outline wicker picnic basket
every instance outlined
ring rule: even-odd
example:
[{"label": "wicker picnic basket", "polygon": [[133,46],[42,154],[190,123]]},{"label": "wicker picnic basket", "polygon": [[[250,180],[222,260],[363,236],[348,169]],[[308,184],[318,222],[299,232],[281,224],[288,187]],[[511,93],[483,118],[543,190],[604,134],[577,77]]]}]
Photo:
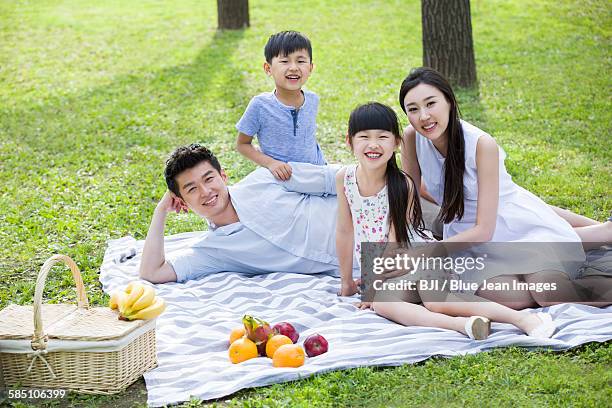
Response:
[{"label": "wicker picnic basket", "polygon": [[[81,276],[77,266],[72,259],[64,255],[55,255],[44,263],[37,279],[33,306],[10,305],[0,312],[0,374],[6,387],[59,388],[93,394],[111,394],[123,391],[145,372],[156,366],[155,320],[119,321],[117,312],[107,307],[90,308]],[[46,277],[53,265],[59,262],[67,264],[71,270],[77,289],[77,306],[66,304],[41,304]]]}]

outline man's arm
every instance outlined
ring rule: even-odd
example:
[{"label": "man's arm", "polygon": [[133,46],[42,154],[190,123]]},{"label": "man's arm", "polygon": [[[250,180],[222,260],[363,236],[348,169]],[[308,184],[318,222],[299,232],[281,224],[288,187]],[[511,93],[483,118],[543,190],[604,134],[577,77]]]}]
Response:
[{"label": "man's arm", "polygon": [[295,192],[305,194],[321,196],[336,195],[336,175],[341,166],[337,165],[316,165],[308,163],[289,162],[293,170],[291,179],[287,181],[279,183],[286,191]]},{"label": "man's arm", "polygon": [[169,191],[167,191],[162,198],[155,209],[145,242],[141,259],[139,274],[141,278],[154,283],[158,283],[173,282],[177,280],[177,276],[172,266],[166,262],[164,252],[164,231],[167,214],[171,211],[179,212],[186,209],[185,203]]},{"label": "man's arm", "polygon": [[239,132],[236,144],[236,150],[245,157],[259,165],[268,169],[277,179],[285,181],[290,179],[292,170],[290,166],[286,163],[276,160],[257,149],[252,144],[252,137],[240,132]]}]

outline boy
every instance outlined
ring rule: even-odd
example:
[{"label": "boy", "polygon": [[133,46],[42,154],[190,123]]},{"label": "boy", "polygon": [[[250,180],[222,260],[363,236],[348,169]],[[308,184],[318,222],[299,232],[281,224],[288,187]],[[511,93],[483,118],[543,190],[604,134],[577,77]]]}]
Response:
[{"label": "boy", "polygon": [[[236,148],[243,155],[261,166],[266,167],[277,179],[285,181],[291,177],[291,168],[286,162],[302,162],[322,165],[326,164],[320,147],[315,138],[317,114],[319,99],[316,94],[302,89],[313,69],[311,43],[303,34],[293,31],[284,31],[271,36],[266,44],[264,52],[266,60],[263,67],[267,75],[273,77],[276,89],[253,97],[236,127],[239,131]],[[251,143],[256,134],[261,150],[255,148]]]}]

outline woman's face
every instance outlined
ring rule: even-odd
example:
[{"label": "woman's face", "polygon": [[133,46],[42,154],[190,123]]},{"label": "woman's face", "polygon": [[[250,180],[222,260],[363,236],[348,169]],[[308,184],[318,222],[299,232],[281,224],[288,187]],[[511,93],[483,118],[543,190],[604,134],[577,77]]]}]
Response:
[{"label": "woman's face", "polygon": [[451,105],[446,99],[443,93],[435,87],[427,84],[421,83],[409,91],[404,98],[404,105],[409,121],[416,131],[429,139],[433,141],[440,141],[441,138],[447,137],[447,130]]}]

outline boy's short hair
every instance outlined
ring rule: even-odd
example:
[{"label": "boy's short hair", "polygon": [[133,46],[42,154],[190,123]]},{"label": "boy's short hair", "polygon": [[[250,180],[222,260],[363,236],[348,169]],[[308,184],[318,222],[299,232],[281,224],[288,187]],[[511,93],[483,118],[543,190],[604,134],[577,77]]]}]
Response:
[{"label": "boy's short hair", "polygon": [[312,63],[312,48],[310,40],[304,35],[295,31],[284,31],[271,35],[264,49],[264,53],[267,63],[271,63],[273,58],[275,57],[288,55],[296,51],[304,49],[307,50],[309,57]]},{"label": "boy's short hair", "polygon": [[180,192],[180,188],[176,181],[176,177],[184,171],[192,168],[204,161],[209,162],[212,167],[220,173],[221,169],[220,163],[214,154],[208,148],[196,143],[185,146],[181,146],[175,149],[167,160],[164,174],[167,186],[169,190],[179,197],[181,197]]}]

